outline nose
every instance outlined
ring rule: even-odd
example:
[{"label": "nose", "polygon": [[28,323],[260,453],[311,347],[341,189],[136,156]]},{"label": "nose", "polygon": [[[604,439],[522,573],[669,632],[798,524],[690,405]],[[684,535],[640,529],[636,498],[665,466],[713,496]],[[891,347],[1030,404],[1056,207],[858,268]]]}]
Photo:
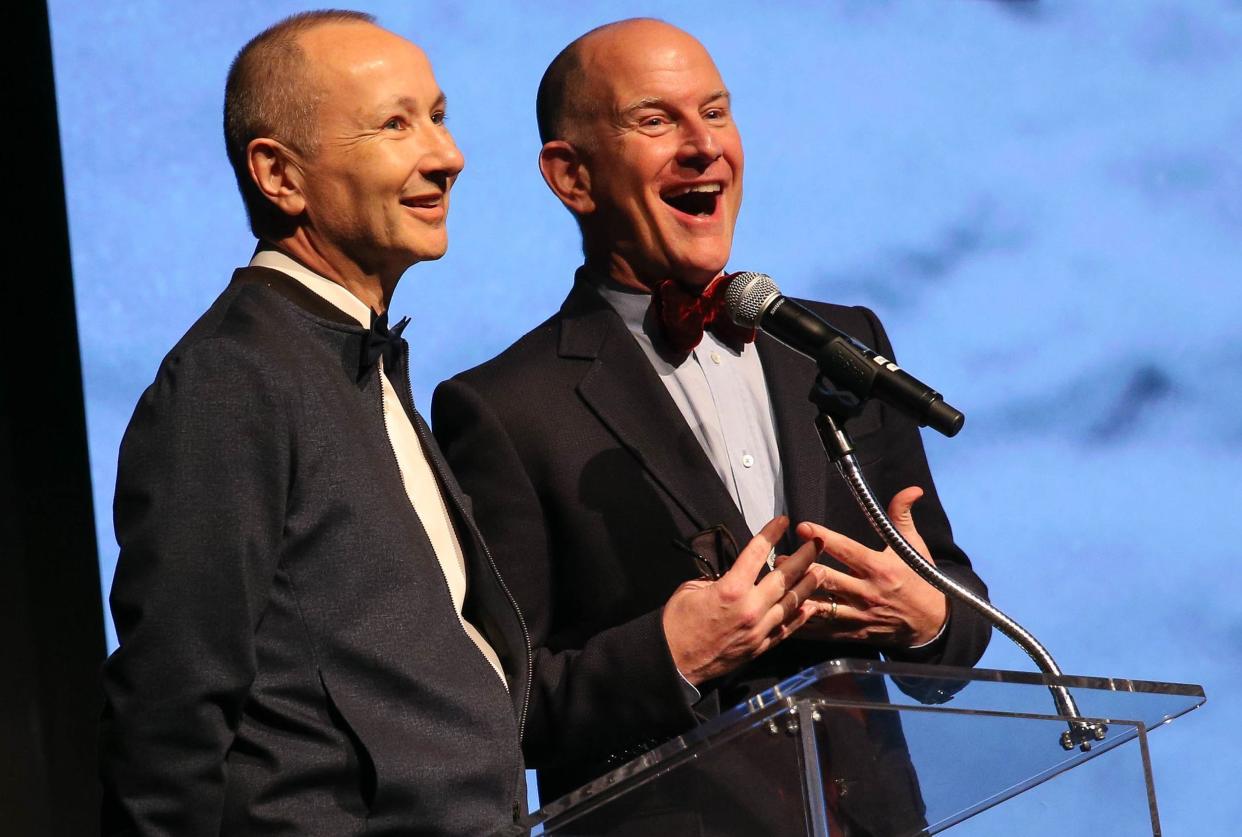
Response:
[{"label": "nose", "polygon": [[722,149],[711,127],[702,118],[683,121],[683,140],[678,152],[678,163],[683,166],[696,169],[701,172],[722,156]]},{"label": "nose", "polygon": [[464,157],[449,132],[445,130],[436,133],[436,140],[422,158],[420,167],[422,175],[442,189],[447,190],[453,181],[465,166]]}]

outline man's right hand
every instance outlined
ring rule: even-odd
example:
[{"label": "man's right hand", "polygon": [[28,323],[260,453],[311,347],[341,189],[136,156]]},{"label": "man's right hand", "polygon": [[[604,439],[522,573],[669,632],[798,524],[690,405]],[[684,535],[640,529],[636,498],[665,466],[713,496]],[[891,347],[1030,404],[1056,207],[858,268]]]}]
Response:
[{"label": "man's right hand", "polygon": [[790,556],[779,558],[775,569],[756,583],[765,561],[788,527],[788,517],[778,517],[768,523],[744,548],[728,572],[715,581],[700,579],[681,584],[663,608],[663,628],[673,661],[685,679],[695,686],[727,673],[758,656],[796,631],[815,610],[806,603],[818,585],[818,577],[807,570],[815,561],[822,547],[815,539],[806,542]]}]

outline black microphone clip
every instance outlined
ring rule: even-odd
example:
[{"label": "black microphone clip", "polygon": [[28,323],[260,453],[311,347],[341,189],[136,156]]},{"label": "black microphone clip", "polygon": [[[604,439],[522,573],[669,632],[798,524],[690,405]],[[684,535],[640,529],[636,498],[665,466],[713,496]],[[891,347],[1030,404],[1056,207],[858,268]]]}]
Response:
[{"label": "black microphone clip", "polygon": [[809,309],[781,294],[771,278],[762,273],[744,272],[733,275],[726,291],[726,304],[735,321],[742,326],[760,329],[817,362],[821,373],[840,389],[850,392],[862,401],[875,397],[914,418],[917,422],[950,437],[960,431],[965,419],[962,413],[944,402],[941,395],[853,337],[829,324]]}]

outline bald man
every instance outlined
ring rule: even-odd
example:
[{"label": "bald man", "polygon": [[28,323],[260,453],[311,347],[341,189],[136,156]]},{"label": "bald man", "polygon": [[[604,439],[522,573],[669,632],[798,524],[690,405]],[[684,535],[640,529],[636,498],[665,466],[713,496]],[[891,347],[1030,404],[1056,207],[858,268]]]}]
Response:
[{"label": "bald man", "polygon": [[[531,717],[523,744],[545,799],[561,794],[644,749],[812,664],[839,657],[879,657],[969,666],[980,658],[990,627],[971,612],[955,610],[878,540],[821,450],[807,393],[816,377],[815,364],[772,340],[742,331],[714,312],[742,195],[744,155],[727,88],[707,51],[691,35],[659,21],[638,18],[585,33],[557,56],[541,81],[537,102],[543,178],[580,227],[585,260],[560,311],[493,360],[441,384],[432,402],[435,432],[524,611],[536,645],[575,655],[563,681],[546,684],[551,693],[590,688],[596,711],[571,729],[554,717]],[[817,616],[784,644],[720,664],[718,635],[710,615],[684,608],[678,593],[729,571],[737,547],[782,514],[799,522],[798,535],[820,537],[834,560],[818,565]],[[860,459],[902,533],[947,573],[983,594],[985,588],[956,544],[936,494],[916,425],[876,402],[850,423]],[[892,348],[875,315],[864,309],[809,303],[827,321],[892,357]],[[622,711],[637,693],[658,700],[644,727]],[[902,762],[900,735],[886,747]]]},{"label": "bald man", "polygon": [[449,193],[464,161],[444,123],[445,100],[423,51],[356,12],[315,12],[294,16],[261,33],[238,54],[229,74],[225,99],[225,141],[258,244],[254,257],[166,358],[138,404],[122,445],[114,510],[120,554],[111,600],[120,646],[104,666],[106,705],[101,745],[105,833],[133,835],[466,835],[514,832],[526,800],[519,740],[530,691],[530,638],[428,430],[411,403],[405,341],[387,325],[387,303],[407,267],[445,254]]}]

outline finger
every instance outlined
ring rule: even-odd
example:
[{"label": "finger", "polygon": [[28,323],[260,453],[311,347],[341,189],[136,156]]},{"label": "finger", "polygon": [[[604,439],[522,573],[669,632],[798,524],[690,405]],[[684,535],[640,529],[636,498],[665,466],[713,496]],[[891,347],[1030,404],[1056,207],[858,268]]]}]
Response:
[{"label": "finger", "polygon": [[777,644],[777,642],[783,642],[793,635],[815,615],[815,611],[808,610],[805,603],[789,621],[782,622],[769,633],[768,638],[761,647],[760,654]]},{"label": "finger", "polygon": [[793,617],[800,609],[805,600],[797,593],[799,592],[791,588],[781,599],[776,606],[782,611],[783,615],[782,619],[787,620]]},{"label": "finger", "polygon": [[912,512],[913,505],[925,494],[919,486],[910,486],[897,493],[890,502],[889,509],[889,516],[901,536],[925,558],[933,563],[926,545],[918,531],[915,525]]},{"label": "finger", "polygon": [[788,526],[790,520],[784,516],[778,516],[767,523],[739,554],[733,565],[721,578],[718,583],[753,586],[761,570],[766,565],[768,556],[780,541]]},{"label": "finger", "polygon": [[874,551],[860,543],[840,533],[818,524],[804,522],[798,524],[795,533],[805,541],[818,544],[822,552],[835,558],[852,570],[857,570],[864,575],[874,557]]},{"label": "finger", "polygon": [[908,539],[912,535],[918,535],[913,522],[912,507],[925,494],[919,486],[910,486],[896,493],[890,502],[888,510],[889,516],[896,528]]},{"label": "finger", "polygon": [[829,589],[825,585],[829,584],[831,580],[829,574],[830,568],[823,564],[816,562],[811,565],[808,569],[808,573],[813,573],[817,579],[817,587],[821,590]]},{"label": "finger", "polygon": [[845,603],[839,603],[834,614],[830,618],[820,609],[817,622],[831,630],[836,639],[844,641],[861,641],[888,644],[896,639],[896,626],[889,621],[879,618],[876,614],[865,609],[860,609]]},{"label": "finger", "polygon": [[[807,571],[814,563],[820,551],[815,543],[808,542],[799,547],[794,553],[779,560],[773,570],[759,582],[756,588],[768,603],[774,603],[781,599],[789,589],[804,579],[809,579],[812,591],[818,584],[818,575]],[[806,598],[808,594],[800,596],[800,601]]]},{"label": "finger", "polygon": [[777,644],[795,633],[807,623],[815,613],[805,603],[793,614],[791,619],[778,624],[768,632],[756,649],[755,654],[759,655],[765,652]]},{"label": "finger", "polygon": [[[812,560],[805,572],[816,575],[822,585],[825,579],[824,573],[830,569],[825,565]],[[793,555],[781,555],[776,558],[774,564],[774,569],[778,569],[791,560],[796,560]]]},{"label": "finger", "polygon": [[840,607],[839,600],[834,599],[828,600],[819,598],[813,598],[803,605],[804,608],[810,611],[812,618],[819,617],[821,622],[829,622],[834,619],[832,606],[835,602]]},{"label": "finger", "polygon": [[838,599],[845,597],[857,600],[865,600],[874,595],[875,591],[872,583],[824,565],[816,565],[819,569],[815,570],[819,581],[819,591],[816,595],[817,599],[827,594]]},{"label": "finger", "polygon": [[823,539],[820,534],[832,531],[821,525],[807,521],[802,521],[795,528],[795,534],[804,542],[813,540],[817,541],[821,552],[823,551]]},{"label": "finger", "polygon": [[817,588],[817,580],[812,574],[806,574],[772,605],[760,620],[756,627],[760,634],[769,634],[783,624],[804,621],[814,610],[806,606],[807,600]]}]

